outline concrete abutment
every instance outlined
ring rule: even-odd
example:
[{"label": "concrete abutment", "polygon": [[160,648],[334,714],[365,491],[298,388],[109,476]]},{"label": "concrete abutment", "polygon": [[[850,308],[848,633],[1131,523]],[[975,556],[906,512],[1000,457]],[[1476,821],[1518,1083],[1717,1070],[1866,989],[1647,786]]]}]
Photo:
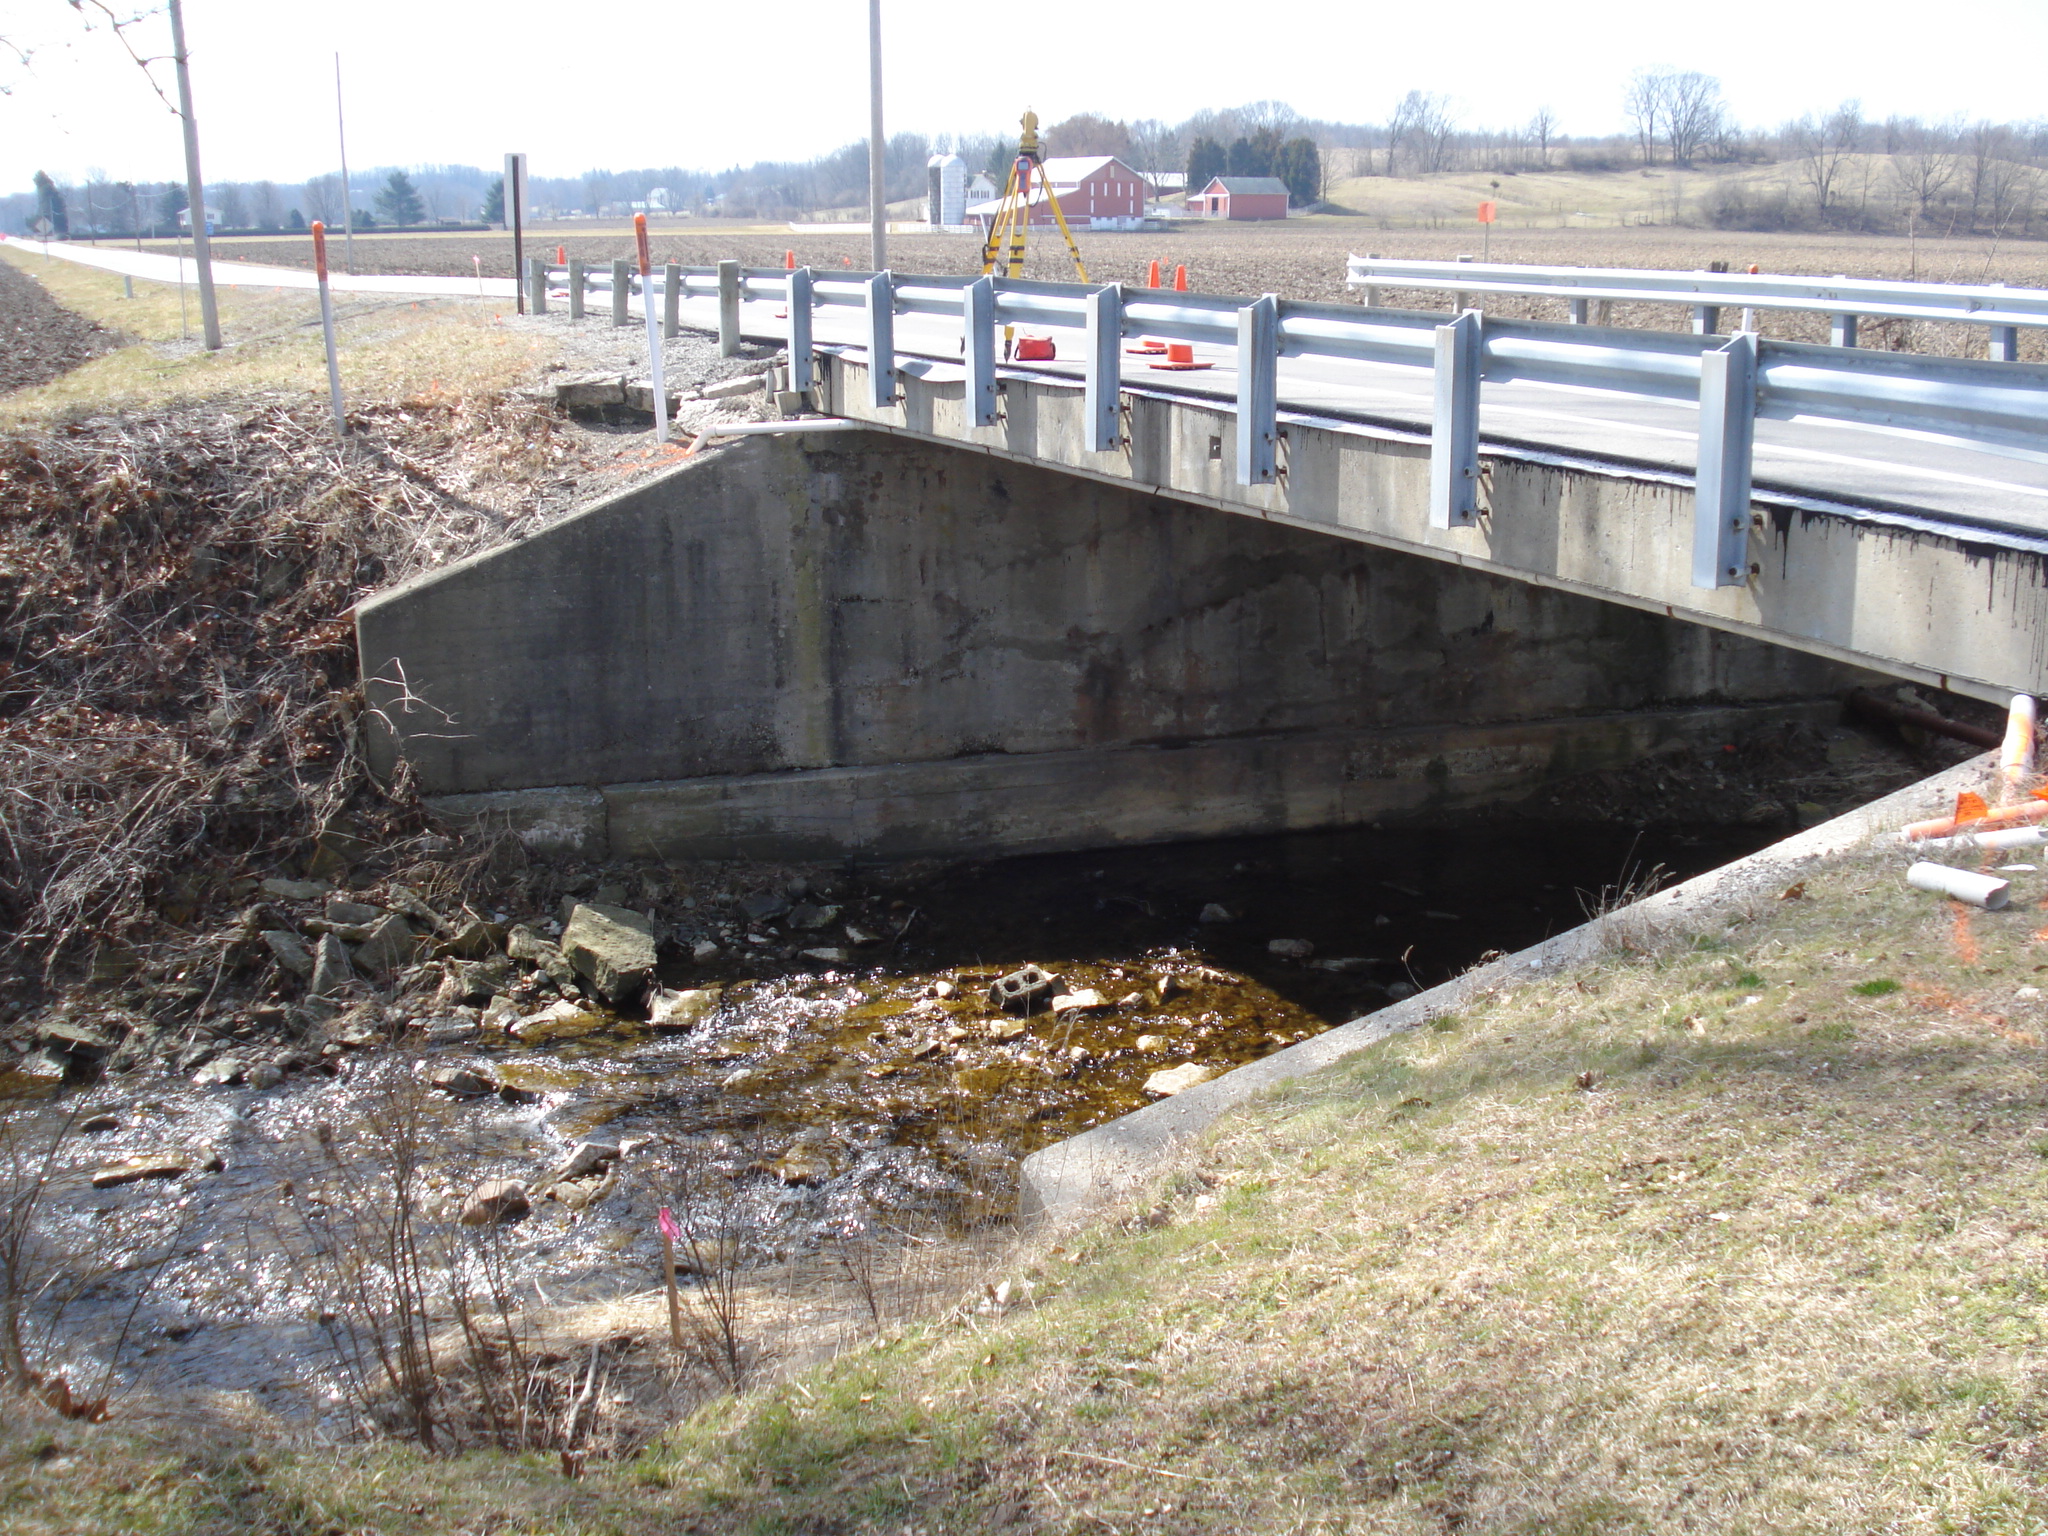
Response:
[{"label": "concrete abutment", "polygon": [[1628,762],[1672,738],[1716,736],[1810,713],[1862,675],[1838,662],[1554,588],[902,435],[841,432],[748,439],[590,507],[522,540],[426,574],[365,600],[357,614],[374,768],[388,775],[403,757],[421,789],[452,814],[499,819],[536,847],[600,855],[794,858],[976,854],[1324,827],[1514,799],[1557,775]]}]

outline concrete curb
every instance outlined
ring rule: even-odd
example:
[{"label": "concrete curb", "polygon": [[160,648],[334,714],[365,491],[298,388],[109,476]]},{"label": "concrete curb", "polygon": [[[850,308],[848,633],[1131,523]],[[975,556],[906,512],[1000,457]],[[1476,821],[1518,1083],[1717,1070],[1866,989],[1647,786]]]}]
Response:
[{"label": "concrete curb", "polygon": [[1497,961],[1481,966],[1430,990],[1028,1156],[1021,1165],[1020,1220],[1066,1223],[1083,1217],[1157,1175],[1196,1135],[1272,1087],[1324,1068],[1429,1019],[1455,1012],[1475,995],[1528,974],[1550,972],[1593,957],[1607,948],[1617,923],[1670,933],[1795,881],[1801,872],[1860,848],[1910,822],[1949,810],[1959,789],[1985,789],[1995,770],[1995,754],[1985,754],[1755,853]]}]

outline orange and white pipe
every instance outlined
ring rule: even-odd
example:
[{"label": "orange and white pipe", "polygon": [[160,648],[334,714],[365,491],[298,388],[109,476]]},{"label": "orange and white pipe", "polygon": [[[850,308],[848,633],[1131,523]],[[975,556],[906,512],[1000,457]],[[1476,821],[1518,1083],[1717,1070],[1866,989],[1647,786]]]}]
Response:
[{"label": "orange and white pipe", "polygon": [[657,309],[649,233],[645,213],[636,213],[634,217],[635,238],[642,283],[642,295],[650,358],[650,375],[656,442],[666,442],[669,435],[660,319]]},{"label": "orange and white pipe", "polygon": [[311,225],[331,407],[337,438],[345,438],[347,434],[342,389],[339,371],[334,318],[326,253],[325,227],[323,222],[316,220]]}]

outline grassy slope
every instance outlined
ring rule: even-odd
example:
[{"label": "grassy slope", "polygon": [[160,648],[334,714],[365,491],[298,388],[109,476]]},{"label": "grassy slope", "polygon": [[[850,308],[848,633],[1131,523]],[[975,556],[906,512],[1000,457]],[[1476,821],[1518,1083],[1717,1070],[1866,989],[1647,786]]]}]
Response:
[{"label": "grassy slope", "polygon": [[[44,421],[76,412],[143,411],[204,399],[269,395],[325,397],[326,381],[317,299],[303,292],[222,287],[217,290],[225,347],[215,355],[182,338],[200,334],[196,294],[189,294],[184,319],[174,285],[137,281],[134,300],[124,299],[119,275],[37,255],[25,246],[0,247],[0,257],[34,276],[62,305],[134,340],[37,389],[17,391],[0,400],[0,424]],[[487,395],[526,381],[545,360],[539,339],[512,335],[496,325],[496,313],[511,303],[367,299],[338,303],[338,345],[345,397],[352,403],[401,399],[418,394]]]},{"label": "grassy slope", "polygon": [[1852,858],[1690,947],[1608,960],[1525,986],[1305,1083],[1222,1132],[1147,1208],[987,1278],[1034,1281],[1034,1305],[964,1311],[787,1384],[701,1413],[640,1462],[569,1485],[538,1462],[424,1463],[404,1452],[264,1452],[260,1476],[220,1444],[153,1440],[141,1462],[127,1431],[13,1430],[0,1457],[0,1523],[10,1530],[807,1531],[846,1530],[2016,1530],[2048,1521],[2048,1397],[2043,1394],[2041,1001],[2015,994],[2038,980],[2038,912],[1966,913],[1903,889],[1900,856]]}]

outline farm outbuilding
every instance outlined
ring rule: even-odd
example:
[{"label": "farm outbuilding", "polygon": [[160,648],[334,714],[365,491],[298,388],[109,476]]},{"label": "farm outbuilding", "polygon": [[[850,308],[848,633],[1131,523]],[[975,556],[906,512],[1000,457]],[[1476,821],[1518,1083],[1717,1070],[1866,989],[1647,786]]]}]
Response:
[{"label": "farm outbuilding", "polygon": [[[1042,177],[1034,172],[1031,196],[1032,224],[1051,224],[1054,218],[1043,194],[1043,182],[1050,182],[1069,224],[1086,227],[1097,221],[1143,219],[1148,188],[1143,176],[1114,156],[1049,158],[1042,163]],[[968,217],[987,226],[1000,209],[1000,192],[990,200],[968,205]]]},{"label": "farm outbuilding", "polygon": [[1285,182],[1273,177],[1218,176],[1186,201],[1187,212],[1201,217],[1246,221],[1286,219],[1289,197]]}]

